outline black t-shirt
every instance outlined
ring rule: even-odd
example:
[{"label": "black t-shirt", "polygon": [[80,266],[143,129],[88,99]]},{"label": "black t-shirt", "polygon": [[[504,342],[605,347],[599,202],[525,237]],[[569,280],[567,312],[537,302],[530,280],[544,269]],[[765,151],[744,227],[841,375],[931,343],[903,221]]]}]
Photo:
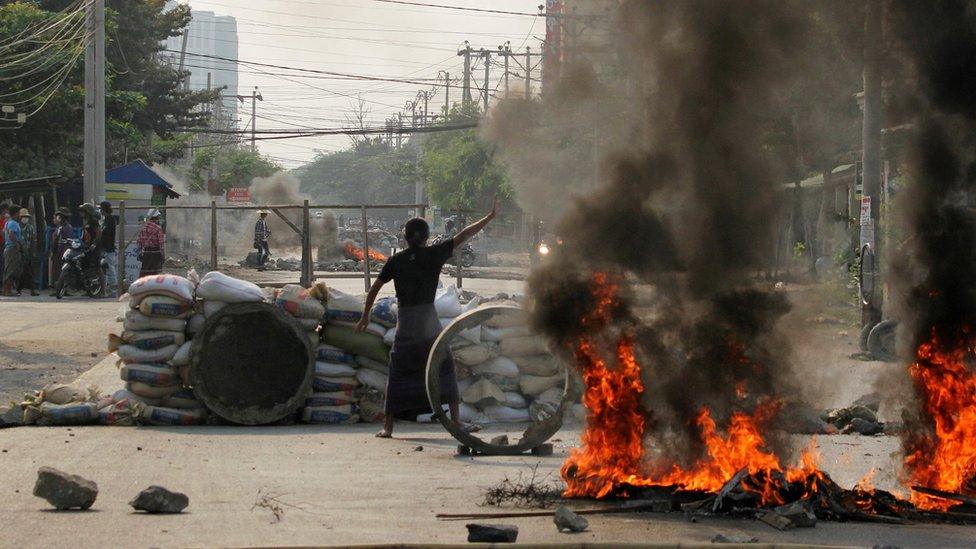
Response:
[{"label": "black t-shirt", "polygon": [[435,245],[414,249],[408,248],[392,256],[387,262],[377,278],[385,283],[394,280],[396,294],[400,306],[409,306],[433,303],[442,267],[453,254],[453,238]]},{"label": "black t-shirt", "polygon": [[114,215],[108,215],[103,218],[103,223],[99,240],[99,244],[102,251],[107,252],[116,252],[116,232],[117,222]]}]

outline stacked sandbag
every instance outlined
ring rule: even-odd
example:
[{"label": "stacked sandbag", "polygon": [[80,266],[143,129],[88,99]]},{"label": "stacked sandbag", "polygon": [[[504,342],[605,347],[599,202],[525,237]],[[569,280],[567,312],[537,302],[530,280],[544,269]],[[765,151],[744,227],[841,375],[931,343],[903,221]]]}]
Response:
[{"label": "stacked sandbag", "polygon": [[202,328],[202,305],[196,301],[196,275],[192,271],[185,277],[169,274],[155,275],[141,278],[131,285],[126,297],[129,307],[124,316],[122,335],[109,334],[109,350],[118,354],[120,366],[120,378],[126,382],[125,388],[112,394],[99,410],[98,421],[110,425],[127,425],[138,423],[161,425],[190,425],[205,422],[208,412],[186,387],[186,370],[190,356],[190,338]]},{"label": "stacked sandbag", "polygon": [[460,333],[451,340],[452,353],[456,364],[459,388],[463,405],[462,416],[472,417],[471,421],[480,423],[539,422],[544,421],[559,409],[565,383],[565,368],[549,351],[545,339],[533,334],[529,328],[524,314],[503,313],[492,316],[478,327],[479,341],[473,343],[470,329]]},{"label": "stacked sandbag", "polygon": [[100,396],[99,391],[94,387],[83,388],[75,385],[59,384],[51,384],[31,395],[26,395],[20,406],[23,411],[23,424],[45,426],[82,425],[96,423],[99,416],[99,408],[108,402]]},{"label": "stacked sandbag", "polygon": [[314,347],[317,345],[320,337],[319,328],[325,316],[325,308],[328,298],[328,290],[325,282],[318,282],[310,288],[305,288],[299,285],[292,284],[286,285],[279,290],[264,288],[265,300],[294,317],[308,336]]}]

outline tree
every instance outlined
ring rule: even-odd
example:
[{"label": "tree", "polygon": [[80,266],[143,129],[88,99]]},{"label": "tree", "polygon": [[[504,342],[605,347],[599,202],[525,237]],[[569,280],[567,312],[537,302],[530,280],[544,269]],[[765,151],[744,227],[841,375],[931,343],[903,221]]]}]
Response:
[{"label": "tree", "polygon": [[[107,69],[106,94],[106,159],[109,166],[120,164],[125,160],[139,157],[151,163],[181,156],[185,148],[173,145],[185,139],[174,130],[205,125],[209,116],[199,106],[215,99],[216,92],[187,92],[180,86],[188,73],[181,74],[159,55],[165,38],[179,35],[189,22],[191,13],[186,5],[166,10],[164,0],[108,0],[106,11],[106,47]],[[21,129],[0,132],[0,178],[17,178],[58,173],[69,176],[80,174],[83,165],[84,117],[83,60],[82,56],[60,63],[52,63],[42,71],[20,78],[20,71],[10,69],[0,83],[0,94],[9,94],[26,88],[54,74],[53,70],[68,65],[64,79],[47,98],[39,97],[19,108],[28,113],[40,108]],[[35,3],[0,2],[0,41],[15,36],[33,23],[55,19],[71,2],[64,0],[41,0]],[[9,56],[25,55],[44,46],[28,42],[18,48],[0,53],[0,72]],[[81,47],[78,39],[73,48]]]},{"label": "tree", "polygon": [[364,138],[346,150],[319,155],[310,163],[293,172],[301,182],[301,191],[314,197],[320,201],[347,204],[413,203],[416,174],[415,167],[418,145],[409,141],[401,150],[393,147],[378,138]]},{"label": "tree", "polygon": [[[478,208],[484,208],[495,196],[510,203],[515,198],[505,167],[494,159],[494,148],[480,138],[475,128],[461,130],[432,133],[424,139],[420,168],[430,202],[446,210]],[[447,124],[469,121],[478,117],[477,106],[456,107],[447,118]]]},{"label": "tree", "polygon": [[239,147],[229,150],[221,150],[216,147],[208,147],[198,152],[193,159],[190,176],[191,191],[201,192],[207,189],[207,185],[211,173],[215,174],[214,178],[217,184],[216,191],[223,192],[232,187],[249,187],[253,179],[259,177],[268,177],[281,170],[281,166],[248,148]]}]

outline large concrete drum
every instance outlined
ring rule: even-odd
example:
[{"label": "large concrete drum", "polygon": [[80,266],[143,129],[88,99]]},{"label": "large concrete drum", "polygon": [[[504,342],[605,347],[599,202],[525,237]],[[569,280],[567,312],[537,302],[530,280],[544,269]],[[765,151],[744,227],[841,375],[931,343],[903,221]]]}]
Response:
[{"label": "large concrete drum", "polygon": [[237,424],[254,425],[273,423],[295,412],[311,390],[314,372],[314,351],[307,335],[293,318],[286,313],[266,303],[241,303],[226,306],[208,319],[203,329],[192,341],[189,380],[197,398],[218,416]]}]

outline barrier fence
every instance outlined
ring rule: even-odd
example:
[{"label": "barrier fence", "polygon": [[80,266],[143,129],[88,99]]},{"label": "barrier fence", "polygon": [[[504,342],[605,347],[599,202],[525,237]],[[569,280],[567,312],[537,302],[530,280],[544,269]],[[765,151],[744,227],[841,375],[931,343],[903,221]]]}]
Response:
[{"label": "barrier fence", "polygon": [[[211,219],[210,262],[212,270],[217,270],[218,236],[217,212],[221,210],[233,210],[244,211],[267,210],[272,212],[280,218],[301,238],[301,255],[300,284],[308,288],[315,279],[310,228],[311,224],[310,211],[315,210],[360,210],[362,221],[362,236],[364,257],[361,275],[353,274],[334,276],[329,278],[363,277],[366,292],[371,285],[367,210],[390,209],[414,209],[419,217],[425,217],[428,204],[377,204],[343,205],[311,204],[306,200],[301,204],[263,205],[217,205],[216,201],[211,201],[211,205],[190,205],[156,206],[159,211],[176,210],[209,210]],[[119,253],[118,258],[118,283],[120,289],[124,288],[126,260],[125,250],[127,246],[124,221],[118,224]],[[301,209],[301,228],[283,214],[281,210],[294,210]],[[126,207],[124,201],[119,201],[119,219],[125,220]],[[457,273],[458,288],[462,283],[462,267],[458,258]]]}]

